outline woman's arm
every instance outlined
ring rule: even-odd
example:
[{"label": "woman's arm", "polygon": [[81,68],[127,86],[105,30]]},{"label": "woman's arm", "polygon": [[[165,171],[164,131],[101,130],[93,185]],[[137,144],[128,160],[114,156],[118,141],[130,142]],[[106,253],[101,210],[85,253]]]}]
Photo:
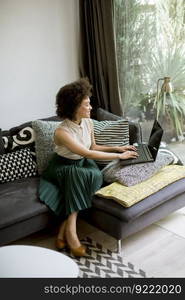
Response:
[{"label": "woman's arm", "polygon": [[98,145],[95,143],[91,145],[91,150],[101,151],[106,152],[119,152],[118,149],[120,147],[116,146],[110,146]]},{"label": "woman's arm", "polygon": [[72,137],[65,129],[57,128],[55,132],[54,140],[57,145],[63,145],[68,148],[71,152],[87,158],[94,159],[101,159],[105,160],[120,159],[134,158],[138,156],[136,152],[134,151],[127,151],[123,153],[108,153],[100,151],[88,149],[81,144],[76,142]]},{"label": "woman's arm", "polygon": [[129,150],[133,151],[137,151],[136,147],[132,145],[120,146],[111,146],[97,145],[96,143],[92,145],[91,144],[91,149],[94,150],[108,152],[124,152]]}]

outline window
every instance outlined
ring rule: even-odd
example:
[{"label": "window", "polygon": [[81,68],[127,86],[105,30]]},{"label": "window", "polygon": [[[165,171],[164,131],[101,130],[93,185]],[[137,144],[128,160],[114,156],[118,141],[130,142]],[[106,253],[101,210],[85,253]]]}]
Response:
[{"label": "window", "polygon": [[[115,23],[116,45],[118,65],[119,82],[123,108],[126,116],[130,119],[144,122],[152,120],[157,116],[162,123],[166,133],[165,140],[170,141],[176,139],[182,141],[185,137],[185,59],[185,0],[115,0]],[[167,93],[160,92],[157,96],[157,84],[158,78],[170,77],[173,87],[173,92]],[[161,80],[159,89],[160,91],[162,82]]]}]

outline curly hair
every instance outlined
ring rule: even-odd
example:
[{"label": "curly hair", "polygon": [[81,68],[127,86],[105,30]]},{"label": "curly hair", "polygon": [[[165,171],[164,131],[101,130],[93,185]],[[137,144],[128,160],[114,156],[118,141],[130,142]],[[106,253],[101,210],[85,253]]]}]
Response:
[{"label": "curly hair", "polygon": [[56,114],[61,118],[67,118],[71,120],[73,120],[77,109],[80,105],[84,98],[92,96],[91,95],[91,90],[92,86],[89,81],[88,78],[82,78],[77,81],[73,82],[62,87],[58,92],[56,96]]}]

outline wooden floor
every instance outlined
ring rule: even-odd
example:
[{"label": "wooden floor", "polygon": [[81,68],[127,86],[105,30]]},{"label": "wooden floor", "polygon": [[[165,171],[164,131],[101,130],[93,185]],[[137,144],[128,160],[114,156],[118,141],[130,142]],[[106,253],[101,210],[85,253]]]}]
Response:
[{"label": "wooden floor", "polygon": [[[122,241],[122,256],[136,266],[144,270],[149,277],[165,278],[170,277],[178,277],[185,278],[185,207],[173,213],[161,221],[154,224]],[[116,249],[116,241],[112,238],[81,220],[79,220],[78,227],[78,231],[81,238],[88,236],[92,238],[96,241],[113,250]],[[54,243],[56,234],[56,232],[41,232],[43,233],[38,233],[18,241],[12,244],[26,244],[37,245],[50,248],[51,249],[55,249]],[[180,144],[176,143],[170,145],[170,147],[181,159],[185,163],[185,143]]]}]

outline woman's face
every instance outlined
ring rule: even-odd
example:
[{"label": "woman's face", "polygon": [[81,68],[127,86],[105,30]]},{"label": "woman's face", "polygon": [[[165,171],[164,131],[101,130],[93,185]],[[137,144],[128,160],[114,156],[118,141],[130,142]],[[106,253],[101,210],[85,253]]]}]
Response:
[{"label": "woman's face", "polygon": [[90,100],[89,97],[87,97],[83,99],[79,107],[77,108],[76,113],[75,115],[76,119],[86,118],[90,118],[90,114],[92,107],[90,104]]}]

